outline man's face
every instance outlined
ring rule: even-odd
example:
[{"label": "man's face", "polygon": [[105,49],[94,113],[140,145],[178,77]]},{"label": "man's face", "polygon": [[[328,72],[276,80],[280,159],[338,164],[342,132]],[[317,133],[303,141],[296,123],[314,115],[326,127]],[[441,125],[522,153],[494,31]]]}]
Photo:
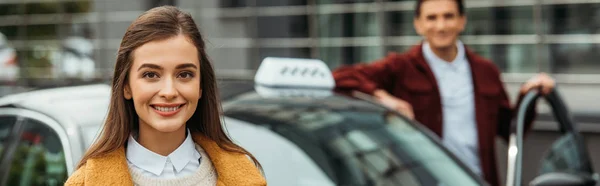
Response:
[{"label": "man's face", "polygon": [[457,4],[454,0],[428,0],[423,2],[420,8],[420,15],[414,19],[414,25],[417,32],[425,38],[432,48],[442,49],[452,47],[455,43],[459,34],[463,31],[466,23],[466,19],[465,16],[461,15]]}]

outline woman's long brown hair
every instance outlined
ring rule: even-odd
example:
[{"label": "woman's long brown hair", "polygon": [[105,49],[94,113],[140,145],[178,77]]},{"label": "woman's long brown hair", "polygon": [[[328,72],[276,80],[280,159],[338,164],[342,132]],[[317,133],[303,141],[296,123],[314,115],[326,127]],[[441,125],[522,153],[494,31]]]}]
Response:
[{"label": "woman's long brown hair", "polygon": [[188,38],[197,48],[200,61],[201,86],[203,93],[195,112],[185,125],[193,132],[199,132],[215,142],[224,150],[246,154],[253,160],[257,167],[261,167],[257,160],[247,151],[234,143],[226,134],[221,123],[221,107],[219,102],[215,76],[213,68],[205,51],[205,43],[194,21],[190,15],[181,11],[177,8],[170,6],[163,6],[149,10],[141,15],[128,27],[120,45],[117,56],[112,84],[112,91],[108,113],[104,126],[99,137],[83,156],[77,167],[78,169],[85,164],[88,159],[104,155],[125,145],[129,135],[139,129],[138,117],[134,109],[133,101],[124,99],[124,88],[128,79],[128,74],[133,62],[133,53],[135,49],[148,42],[167,39],[182,34]]}]

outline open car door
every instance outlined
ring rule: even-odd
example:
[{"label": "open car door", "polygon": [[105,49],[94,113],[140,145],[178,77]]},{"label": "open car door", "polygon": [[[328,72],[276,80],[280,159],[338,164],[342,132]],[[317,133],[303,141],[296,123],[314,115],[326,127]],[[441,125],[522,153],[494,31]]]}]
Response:
[{"label": "open car door", "polygon": [[[559,125],[561,135],[546,152],[542,158],[541,167],[537,177],[528,184],[534,186],[560,186],[564,185],[575,186],[591,186],[600,185],[598,178],[598,174],[594,172],[587,148],[583,137],[579,132],[577,125],[572,119],[571,115],[556,89],[544,97],[551,107],[555,119]],[[534,90],[527,93],[518,109],[516,121],[513,125],[511,132],[509,141],[507,178],[506,183],[507,186],[519,186],[523,183],[522,178],[523,135],[524,131],[526,110],[531,104],[535,104],[535,100],[540,96],[538,92]]]}]

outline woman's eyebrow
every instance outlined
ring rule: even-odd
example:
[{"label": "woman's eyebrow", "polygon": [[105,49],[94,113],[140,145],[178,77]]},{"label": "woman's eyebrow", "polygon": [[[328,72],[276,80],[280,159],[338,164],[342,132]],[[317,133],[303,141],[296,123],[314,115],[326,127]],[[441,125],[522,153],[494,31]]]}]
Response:
[{"label": "woman's eyebrow", "polygon": [[160,70],[164,69],[160,66],[155,64],[144,63],[146,64],[142,64],[138,69],[138,71],[139,71],[144,68],[150,68]]},{"label": "woman's eyebrow", "polygon": [[176,69],[180,69],[191,68],[198,69],[198,68],[195,64],[191,63],[184,63],[186,64],[181,64],[176,66]]}]

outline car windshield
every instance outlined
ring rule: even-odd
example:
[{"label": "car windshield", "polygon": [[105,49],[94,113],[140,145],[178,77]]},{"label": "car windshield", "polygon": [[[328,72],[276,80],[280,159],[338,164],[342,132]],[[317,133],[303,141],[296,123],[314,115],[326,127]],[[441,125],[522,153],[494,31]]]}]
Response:
[{"label": "car windshield", "polygon": [[225,104],[225,115],[234,118],[266,127],[291,141],[305,151],[336,185],[437,185],[458,186],[481,185],[481,179],[477,179],[435,142],[422,131],[406,120],[394,113],[364,101],[354,100],[338,96],[323,98],[275,98],[265,99],[254,93],[247,93],[233,99]]}]

